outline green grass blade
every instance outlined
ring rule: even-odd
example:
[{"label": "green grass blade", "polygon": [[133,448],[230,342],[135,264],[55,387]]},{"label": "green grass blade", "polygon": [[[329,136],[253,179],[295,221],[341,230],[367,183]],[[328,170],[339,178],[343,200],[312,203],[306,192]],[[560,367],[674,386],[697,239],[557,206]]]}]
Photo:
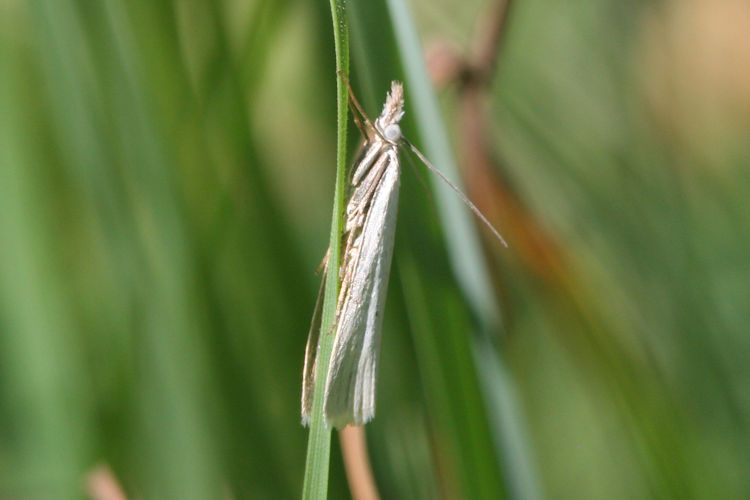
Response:
[{"label": "green grass blade", "polygon": [[[421,46],[411,14],[403,0],[387,0],[389,9],[406,79],[408,95],[424,147],[424,151],[433,164],[457,186],[461,185],[455,160],[450,147],[450,141],[440,113],[437,98],[429,78]],[[481,320],[488,325],[500,324],[500,314],[487,271],[483,264],[483,257],[477,231],[466,208],[450,187],[441,181],[435,181],[433,185],[438,201],[438,208],[444,227],[450,228],[450,233],[446,233],[446,244],[451,255],[456,276],[464,292],[475,307]]]},{"label": "green grass blade", "polygon": [[[325,422],[323,397],[325,389],[325,383],[335,336],[330,334],[334,322],[339,285],[338,272],[340,260],[340,245],[342,230],[342,219],[345,203],[345,182],[346,176],[348,100],[347,88],[341,76],[337,76],[337,169],[328,259],[328,269],[318,349],[315,385],[303,489],[303,499],[325,499],[327,494],[330,459],[330,430]],[[349,63],[348,23],[344,0],[331,0],[331,12],[333,28],[337,71],[348,74]]]},{"label": "green grass blade", "polygon": [[[1,401],[4,427],[17,430],[14,440],[4,440],[2,458],[3,476],[0,480],[0,496],[50,497],[52,490],[59,499],[78,498],[79,472],[85,465],[90,452],[91,440],[86,431],[91,422],[90,380],[81,364],[82,354],[70,309],[70,295],[65,286],[56,248],[50,235],[52,209],[50,187],[45,178],[47,170],[34,153],[36,138],[28,134],[28,98],[25,65],[8,50],[18,46],[4,34],[13,32],[9,23],[0,23],[3,33],[0,37],[0,106],[3,110],[0,119],[0,233],[3,239],[0,252],[0,373],[14,375],[3,380],[3,389],[13,396]],[[6,456],[14,452],[19,461],[6,468]]]},{"label": "green grass blade", "polygon": [[[434,187],[441,219],[445,228],[446,243],[456,277],[480,324],[479,334],[471,340],[473,353],[483,353],[482,359],[474,359],[490,425],[491,434],[496,450],[509,463],[502,471],[514,491],[525,498],[537,498],[539,494],[535,472],[532,465],[531,454],[521,417],[521,411],[513,389],[513,382],[489,339],[489,333],[501,324],[501,314],[489,278],[491,274],[485,265],[478,234],[468,212],[454,192],[444,182],[435,182]],[[422,137],[426,154],[441,171],[459,186],[458,171],[450,146],[449,138],[440,113],[437,99],[429,77],[415,26],[407,6],[403,0],[388,0],[387,2],[408,85],[417,123]]]}]

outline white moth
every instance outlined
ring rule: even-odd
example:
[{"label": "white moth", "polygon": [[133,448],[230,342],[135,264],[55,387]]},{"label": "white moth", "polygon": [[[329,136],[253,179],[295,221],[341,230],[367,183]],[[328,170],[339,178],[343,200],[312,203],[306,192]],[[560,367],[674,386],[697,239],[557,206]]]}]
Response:
[{"label": "white moth", "polygon": [[[402,137],[399,122],[404,114],[403,88],[400,82],[393,81],[381,114],[373,123],[368,120],[352,93],[350,98],[366,123],[355,120],[366,137],[358,158],[353,167],[348,185],[348,200],[345,213],[344,244],[339,272],[340,286],[334,324],[335,337],[325,386],[324,411],[327,424],[339,428],[350,424],[357,425],[366,423],[374,417],[377,368],[379,357],[383,313],[393,249],[400,179],[399,146],[406,145],[431,169],[456,190],[472,211],[480,217],[504,244],[503,239],[469,200],[423,157],[418,150]],[[303,424],[307,425],[311,417],[324,283],[324,275],[307,343],[303,378],[302,415]]]}]

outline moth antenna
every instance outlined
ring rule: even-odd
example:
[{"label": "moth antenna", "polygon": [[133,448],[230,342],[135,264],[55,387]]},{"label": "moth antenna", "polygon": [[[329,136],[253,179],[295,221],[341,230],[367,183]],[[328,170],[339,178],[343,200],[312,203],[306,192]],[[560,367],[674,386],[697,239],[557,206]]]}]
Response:
[{"label": "moth antenna", "polygon": [[414,162],[410,155],[405,155],[407,160],[409,164],[416,176],[418,180],[424,189],[430,201],[434,206],[434,200],[432,194],[427,185],[425,178],[421,175]]},{"label": "moth antenna", "polygon": [[402,137],[403,144],[407,145],[412,152],[434,173],[444,181],[462,200],[467,206],[492,232],[499,241],[507,248],[508,244],[505,240],[479,209],[470,201],[466,195],[445,176],[442,172],[432,165],[422,153],[412,144],[406,139]]}]

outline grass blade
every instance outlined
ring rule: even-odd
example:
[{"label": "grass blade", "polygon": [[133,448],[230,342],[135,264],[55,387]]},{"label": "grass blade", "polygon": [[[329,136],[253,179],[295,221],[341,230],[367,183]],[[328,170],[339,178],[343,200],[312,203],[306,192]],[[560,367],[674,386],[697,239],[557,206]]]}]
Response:
[{"label": "grass blade", "polygon": [[[456,277],[480,324],[477,334],[471,341],[473,353],[483,353],[482,359],[473,358],[485,403],[493,441],[496,445],[496,452],[512,463],[513,474],[504,473],[513,490],[525,499],[539,497],[536,475],[530,458],[531,454],[520,416],[521,412],[509,374],[493,347],[489,334],[501,325],[501,315],[496,297],[489,280],[490,272],[485,265],[478,234],[468,212],[459,199],[445,183],[437,181],[434,185],[440,215],[444,228],[450,228],[450,232],[446,231],[446,243]],[[427,155],[442,172],[456,185],[460,185],[448,135],[441,117],[436,96],[430,81],[414,22],[404,0],[387,0],[395,35],[401,56],[416,119]]]},{"label": "grass blade", "polygon": [[[303,499],[321,499],[327,497],[328,477],[330,458],[330,430],[325,422],[323,397],[331,353],[335,336],[327,334],[332,328],[334,320],[339,286],[338,272],[340,260],[340,246],[344,205],[347,153],[348,94],[343,78],[339,75],[337,79],[337,169],[328,259],[328,270],[319,340],[313,408],[311,419],[303,491]],[[333,29],[337,71],[348,74],[349,61],[348,24],[344,0],[330,0]]]}]

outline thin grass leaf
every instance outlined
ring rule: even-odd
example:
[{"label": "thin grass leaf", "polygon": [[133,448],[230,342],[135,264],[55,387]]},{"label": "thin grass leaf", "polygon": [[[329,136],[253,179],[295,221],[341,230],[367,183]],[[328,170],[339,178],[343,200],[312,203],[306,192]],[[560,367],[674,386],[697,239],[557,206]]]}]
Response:
[{"label": "thin grass leaf", "polygon": [[[491,273],[485,265],[478,234],[468,212],[459,199],[444,182],[432,182],[437,195],[438,207],[445,231],[446,241],[455,275],[481,326],[472,340],[474,353],[483,353],[482,358],[474,361],[486,403],[496,452],[514,465],[507,467],[515,473],[502,472],[515,492],[525,498],[537,498],[539,493],[538,481],[530,458],[531,454],[521,417],[522,413],[513,388],[513,382],[501,358],[497,355],[489,336],[501,323],[501,313],[489,279]],[[417,122],[427,155],[439,169],[457,185],[461,185],[447,132],[441,117],[436,96],[429,78],[422,50],[413,20],[404,0],[386,0],[389,10],[410,93]]]},{"label": "thin grass leaf", "polygon": [[4,111],[0,117],[0,233],[3,239],[0,252],[0,373],[14,375],[3,380],[3,389],[13,396],[2,401],[4,428],[14,428],[18,432],[13,440],[4,441],[2,462],[10,449],[19,459],[7,468],[0,479],[0,497],[49,497],[53,492],[60,498],[77,498],[78,474],[88,458],[90,440],[86,438],[86,431],[91,421],[90,381],[81,364],[82,355],[70,312],[70,297],[66,289],[50,230],[52,221],[48,215],[51,210],[49,186],[44,179],[46,168],[34,153],[35,138],[28,135],[28,104],[22,62],[8,50],[16,44],[4,35],[12,31],[10,25],[0,21],[0,65],[4,69],[0,78],[0,105]]},{"label": "thin grass leaf", "polygon": [[[340,73],[337,77],[337,165],[334,201],[329,244],[328,267],[318,349],[314,394],[303,489],[303,499],[325,499],[327,494],[330,457],[330,429],[325,422],[324,409],[325,384],[335,336],[329,334],[334,324],[339,286],[340,248],[343,215],[345,204],[345,193],[347,150],[348,94],[344,81]],[[345,0],[330,0],[337,71],[347,75],[349,70],[349,57],[348,24]]]}]

